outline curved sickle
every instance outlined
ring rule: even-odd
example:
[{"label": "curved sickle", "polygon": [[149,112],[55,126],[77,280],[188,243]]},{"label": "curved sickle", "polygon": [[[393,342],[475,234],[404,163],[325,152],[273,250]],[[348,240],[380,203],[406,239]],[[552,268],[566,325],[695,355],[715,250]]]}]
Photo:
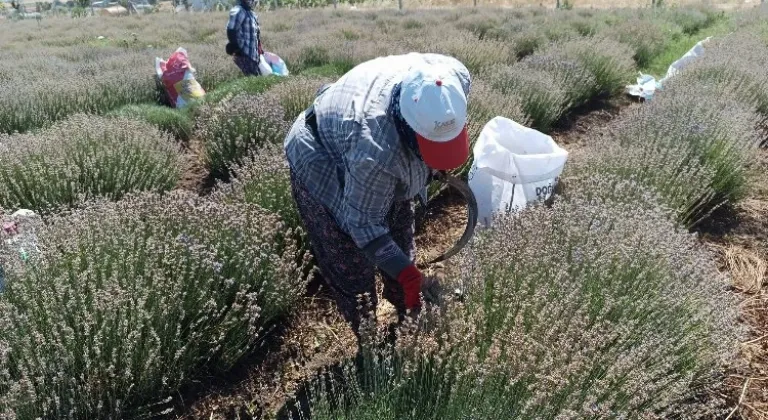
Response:
[{"label": "curved sickle", "polygon": [[449,174],[442,172],[437,172],[436,178],[459,191],[467,201],[468,217],[467,224],[464,232],[460,238],[453,247],[441,255],[430,261],[426,264],[432,264],[446,260],[460,252],[468,243],[474,234],[475,229],[477,222],[477,214],[478,212],[476,199],[472,191],[469,187],[467,183]]}]

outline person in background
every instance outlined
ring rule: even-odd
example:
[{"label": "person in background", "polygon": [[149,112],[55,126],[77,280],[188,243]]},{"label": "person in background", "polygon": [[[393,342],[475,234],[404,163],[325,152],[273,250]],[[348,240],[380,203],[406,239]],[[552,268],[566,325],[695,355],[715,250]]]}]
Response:
[{"label": "person in background", "polygon": [[228,43],[226,47],[227,54],[233,56],[236,64],[246,76],[260,75],[259,62],[261,55],[263,54],[258,17],[253,10],[254,0],[239,0],[239,3],[230,10],[229,19],[227,26],[227,31]]},{"label": "person in background", "polygon": [[358,65],[334,83],[320,88],[312,106],[298,116],[284,142],[284,146],[291,173],[292,192],[322,276],[329,284],[341,312],[360,340],[359,330],[363,317],[376,312],[375,268],[380,269],[384,282],[383,296],[397,309],[401,322],[409,311],[418,312],[423,301],[434,302],[439,292],[439,282],[435,277],[423,275],[414,263],[415,257],[413,199],[418,196],[425,199],[427,185],[434,171],[450,170],[461,166],[469,156],[469,143],[466,128],[470,75],[466,67],[454,58],[436,54],[411,53],[378,58]]}]

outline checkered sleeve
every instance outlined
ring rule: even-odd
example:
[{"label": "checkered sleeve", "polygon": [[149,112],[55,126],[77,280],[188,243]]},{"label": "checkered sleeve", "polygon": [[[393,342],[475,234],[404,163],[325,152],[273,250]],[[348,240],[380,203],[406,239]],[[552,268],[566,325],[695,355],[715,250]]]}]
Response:
[{"label": "checkered sleeve", "polygon": [[[373,156],[376,152],[368,153],[363,151],[348,161],[344,187],[345,213],[344,228],[352,238],[358,247],[362,248],[375,239],[389,233],[386,216],[391,207],[398,179],[387,169],[388,162],[377,161]],[[385,132],[379,127],[373,134],[367,124],[363,123],[358,135],[362,136],[361,144],[368,145],[373,150],[375,143],[372,139]]]}]

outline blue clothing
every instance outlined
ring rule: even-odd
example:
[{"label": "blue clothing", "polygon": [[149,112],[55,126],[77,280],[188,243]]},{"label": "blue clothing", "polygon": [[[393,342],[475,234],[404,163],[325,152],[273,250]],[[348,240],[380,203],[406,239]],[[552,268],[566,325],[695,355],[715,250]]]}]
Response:
[{"label": "blue clothing", "polygon": [[376,239],[389,234],[386,217],[394,203],[412,199],[420,194],[424,194],[431,171],[399,134],[392,111],[393,92],[411,67],[425,63],[440,64],[452,69],[459,78],[468,97],[470,88],[470,76],[466,67],[454,58],[437,54],[409,53],[378,58],[360,64],[343,76],[315,99],[314,103],[319,139],[314,138],[311,130],[305,123],[305,112],[298,116],[285,140],[285,151],[292,170],[311,194],[329,210],[339,227],[351,237],[357,246],[361,249]]},{"label": "blue clothing", "polygon": [[237,49],[237,54],[250,58],[258,63],[259,57],[262,52],[260,50],[260,28],[257,15],[250,9],[241,4],[235,6],[230,10],[229,19],[227,26],[228,36],[234,35],[231,41]]}]

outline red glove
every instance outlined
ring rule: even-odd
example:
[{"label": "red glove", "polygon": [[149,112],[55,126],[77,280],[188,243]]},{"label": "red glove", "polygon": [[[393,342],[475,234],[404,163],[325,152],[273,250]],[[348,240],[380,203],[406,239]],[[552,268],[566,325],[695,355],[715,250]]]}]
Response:
[{"label": "red glove", "polygon": [[420,298],[422,275],[418,269],[412,264],[402,270],[398,276],[397,281],[403,287],[405,304],[406,308],[412,310],[418,308],[420,305]]}]

